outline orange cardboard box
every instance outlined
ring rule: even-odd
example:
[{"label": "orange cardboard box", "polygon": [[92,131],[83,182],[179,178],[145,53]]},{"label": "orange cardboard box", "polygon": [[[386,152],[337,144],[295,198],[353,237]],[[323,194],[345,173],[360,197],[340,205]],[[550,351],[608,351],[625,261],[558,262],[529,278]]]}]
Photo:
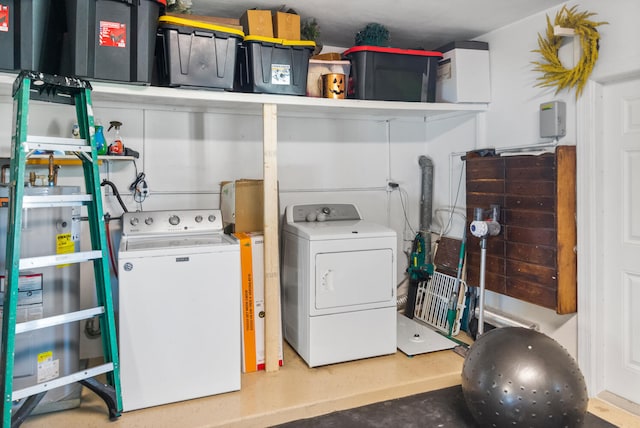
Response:
[{"label": "orange cardboard box", "polygon": [[221,183],[220,206],[224,228],[227,233],[236,232],[255,232],[264,230],[264,201],[263,180],[259,179],[242,179],[234,181],[225,181]]},{"label": "orange cardboard box", "polygon": [[[241,272],[242,282],[242,370],[246,373],[265,369],[265,316],[264,293],[264,238],[262,233],[237,233],[233,235],[240,241]],[[280,332],[279,347],[279,366],[283,365],[282,331]]]},{"label": "orange cardboard box", "polygon": [[273,15],[273,30],[275,38],[291,40],[300,40],[300,17],[299,15],[281,12],[275,12]]},{"label": "orange cardboard box", "polygon": [[250,35],[274,38],[271,14],[271,10],[251,10],[247,10],[241,17],[240,20],[245,35]]}]

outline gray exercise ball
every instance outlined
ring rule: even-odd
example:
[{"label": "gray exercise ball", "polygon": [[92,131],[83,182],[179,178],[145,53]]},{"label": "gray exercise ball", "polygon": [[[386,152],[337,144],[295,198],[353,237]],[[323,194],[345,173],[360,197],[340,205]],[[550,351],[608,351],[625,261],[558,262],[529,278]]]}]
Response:
[{"label": "gray exercise ball", "polygon": [[572,356],[555,340],[537,331],[518,327],[505,327],[491,330],[481,335],[469,349],[463,365],[462,378],[462,390],[467,405],[476,422],[483,427],[582,427],[587,410],[588,394],[584,377]]}]

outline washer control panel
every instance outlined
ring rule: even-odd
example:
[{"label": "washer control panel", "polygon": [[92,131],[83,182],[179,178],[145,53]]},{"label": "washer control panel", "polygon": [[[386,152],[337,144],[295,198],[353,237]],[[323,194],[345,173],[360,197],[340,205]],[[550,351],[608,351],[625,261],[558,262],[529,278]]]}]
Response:
[{"label": "washer control panel", "polygon": [[355,220],[363,220],[356,206],[352,204],[310,204],[308,205],[294,205],[287,208],[287,222],[291,223],[296,222],[317,222],[332,221]]},{"label": "washer control panel", "polygon": [[190,210],[144,211],[124,213],[122,219],[122,234],[126,236],[135,235],[146,235],[180,233],[208,233],[217,232],[222,233],[223,228],[221,212],[219,209],[208,209],[204,210]]}]

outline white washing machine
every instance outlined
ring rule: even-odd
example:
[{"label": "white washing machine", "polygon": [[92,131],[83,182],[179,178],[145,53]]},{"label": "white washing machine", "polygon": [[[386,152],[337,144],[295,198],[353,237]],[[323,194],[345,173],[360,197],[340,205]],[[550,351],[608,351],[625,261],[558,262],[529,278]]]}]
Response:
[{"label": "white washing machine", "polygon": [[179,210],[127,213],[123,215],[123,233],[118,256],[119,293],[118,330],[123,411],[127,411],[227,392],[240,389],[241,365],[241,285],[239,244],[233,237],[223,234],[220,210]]},{"label": "white washing machine", "polygon": [[286,208],[282,235],[282,293],[284,338],[311,367],[395,353],[396,349],[396,286],[397,244],[395,230],[363,220],[356,206],[352,204],[294,205]]}]

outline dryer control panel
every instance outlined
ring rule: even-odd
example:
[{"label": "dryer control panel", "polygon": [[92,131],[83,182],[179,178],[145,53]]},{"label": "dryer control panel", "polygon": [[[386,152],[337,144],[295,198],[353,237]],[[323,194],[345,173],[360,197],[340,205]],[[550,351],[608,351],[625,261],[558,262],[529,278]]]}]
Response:
[{"label": "dryer control panel", "polygon": [[356,220],[363,220],[357,208],[354,204],[310,204],[308,205],[295,205],[287,207],[286,214],[286,220],[288,223],[301,222],[316,222],[333,221]]}]

